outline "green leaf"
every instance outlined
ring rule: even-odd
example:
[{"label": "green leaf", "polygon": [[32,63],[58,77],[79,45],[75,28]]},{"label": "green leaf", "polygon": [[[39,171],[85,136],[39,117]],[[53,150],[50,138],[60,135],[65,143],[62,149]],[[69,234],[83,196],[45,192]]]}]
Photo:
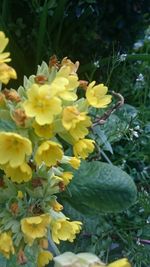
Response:
[{"label": "green leaf", "polygon": [[36,65],[41,61],[42,51],[43,46],[45,38],[46,30],[46,26],[48,14],[48,5],[47,0],[45,0],[43,7],[43,8],[40,18],[39,25],[39,29],[37,37],[37,50],[36,61]]},{"label": "green leaf", "polygon": [[98,136],[100,140],[97,140],[99,144],[103,146],[104,150],[106,150],[110,152],[112,154],[113,154],[113,150],[109,141],[108,140],[108,139],[104,131],[102,130],[101,129],[100,125],[98,125],[94,127],[93,132]]},{"label": "green leaf", "polygon": [[11,132],[15,132],[16,131],[16,127],[15,123],[14,123],[11,121],[9,121],[1,119],[0,122],[0,131]]},{"label": "green leaf", "polygon": [[69,195],[65,194],[64,195],[65,200],[69,202],[75,209],[86,214],[93,215],[98,213],[107,212],[118,212],[122,211],[132,205],[133,205],[136,199],[137,191],[136,187],[131,177],[126,173],[117,167],[107,163],[99,162],[83,162],[79,170],[74,173],[74,178],[72,182],[68,188]]},{"label": "green leaf", "polygon": [[0,255],[0,266],[5,267],[6,267],[7,262],[6,257],[5,259],[1,253]]}]

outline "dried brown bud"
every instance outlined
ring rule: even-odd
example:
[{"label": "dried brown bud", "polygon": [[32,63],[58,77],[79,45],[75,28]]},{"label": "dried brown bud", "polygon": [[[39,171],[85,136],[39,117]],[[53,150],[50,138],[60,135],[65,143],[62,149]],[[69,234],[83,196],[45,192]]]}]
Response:
[{"label": "dried brown bud", "polygon": [[59,184],[58,185],[61,192],[65,191],[65,184],[63,182],[59,182]]},{"label": "dried brown bud", "polygon": [[43,85],[41,84],[45,84],[45,83],[48,79],[46,76],[42,75],[37,75],[34,79],[36,83]]},{"label": "dried brown bud", "polygon": [[61,67],[60,66],[59,62],[56,55],[52,55],[54,56],[51,56],[49,62],[49,66],[50,68],[54,66],[57,68]]},{"label": "dried brown bud", "polygon": [[13,202],[15,203],[12,203],[10,207],[10,212],[11,210],[12,214],[16,215],[18,213],[19,209],[18,203],[17,202]]},{"label": "dried brown bud", "polygon": [[7,100],[9,100],[13,102],[20,102],[21,100],[20,96],[19,95],[16,90],[12,89],[9,90],[5,88],[3,91],[2,91],[5,96]]},{"label": "dried brown bud", "polygon": [[0,188],[4,187],[5,184],[3,179],[4,178],[0,177]]},{"label": "dried brown bud", "polygon": [[84,80],[79,80],[79,87],[85,90],[86,90],[88,85],[88,81]]},{"label": "dried brown bud", "polygon": [[27,117],[24,110],[20,109],[17,109],[13,112],[12,117],[14,121],[15,121],[17,125],[21,126],[25,126],[25,122],[27,118]]},{"label": "dried brown bud", "polygon": [[35,188],[43,185],[43,179],[39,177],[35,178],[34,178],[31,183],[33,184],[31,185]]},{"label": "dried brown bud", "polygon": [[18,258],[17,256],[18,260],[18,263],[21,265],[23,265],[27,263],[27,257],[26,257],[24,252],[22,251],[24,250],[20,250],[18,254]]}]

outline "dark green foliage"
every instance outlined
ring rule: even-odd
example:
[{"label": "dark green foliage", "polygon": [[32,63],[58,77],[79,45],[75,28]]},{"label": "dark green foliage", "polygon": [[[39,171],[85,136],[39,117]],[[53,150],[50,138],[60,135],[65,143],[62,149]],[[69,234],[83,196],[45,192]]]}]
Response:
[{"label": "dark green foliage", "polygon": [[125,49],[129,49],[132,45],[136,36],[142,33],[142,31],[148,24],[148,15],[149,9],[148,0],[126,1],[122,1],[116,0],[112,1],[104,0],[100,1],[96,0],[90,1],[47,0],[39,1],[34,0],[30,1],[26,0],[21,1],[9,0],[2,0],[0,3],[0,29],[4,30],[11,41],[10,48],[14,64],[21,79],[24,74],[28,75],[35,71],[37,64],[44,60],[48,61],[50,56],[55,53],[60,58],[66,56],[70,57],[74,60],[79,60],[83,64],[93,63],[103,57],[108,57],[114,48],[120,51],[124,51]]}]

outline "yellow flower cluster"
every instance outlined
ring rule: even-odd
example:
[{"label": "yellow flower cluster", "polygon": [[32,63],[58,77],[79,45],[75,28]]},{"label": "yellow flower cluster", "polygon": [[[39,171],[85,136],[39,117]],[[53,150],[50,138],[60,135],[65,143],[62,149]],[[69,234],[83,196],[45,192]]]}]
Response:
[{"label": "yellow flower cluster", "polygon": [[[0,112],[2,120],[0,130],[0,168],[3,174],[1,188],[4,201],[2,199],[3,207],[3,218],[0,223],[0,252],[8,259],[16,250],[18,254],[18,262],[21,264],[26,263],[27,259],[22,248],[37,246],[37,267],[43,267],[52,259],[52,255],[43,244],[43,238],[47,244],[50,237],[54,243],[59,244],[61,240],[73,242],[76,236],[81,230],[82,223],[78,221],[70,221],[62,212],[63,206],[57,202],[56,194],[63,191],[73,178],[72,168],[78,169],[80,166],[81,159],[86,159],[94,150],[94,141],[87,137],[92,126],[92,120],[89,113],[91,107],[98,108],[105,108],[111,101],[111,96],[107,94],[107,87],[102,84],[97,85],[93,82],[89,84],[84,97],[79,100],[77,90],[80,86],[80,82],[76,72],[79,65],[78,61],[74,64],[69,58],[64,58],[59,65],[47,66],[46,62],[38,68],[37,74],[25,79],[24,86],[20,86],[17,91],[13,89],[9,90],[5,88],[0,94]],[[10,78],[16,78],[16,72],[5,63],[10,61],[10,54],[3,52],[8,42],[3,32],[0,32],[0,82],[6,84]],[[66,156],[63,147],[64,141],[72,148],[74,156]],[[69,170],[65,170],[65,164],[69,165]]]},{"label": "yellow flower cluster", "polygon": [[11,78],[14,79],[18,78],[17,77],[15,70],[13,68],[6,64],[6,62],[10,62],[11,60],[9,56],[10,56],[10,53],[8,52],[3,52],[8,43],[8,38],[6,38],[4,33],[1,30],[0,32],[0,82],[6,84],[8,83]]}]

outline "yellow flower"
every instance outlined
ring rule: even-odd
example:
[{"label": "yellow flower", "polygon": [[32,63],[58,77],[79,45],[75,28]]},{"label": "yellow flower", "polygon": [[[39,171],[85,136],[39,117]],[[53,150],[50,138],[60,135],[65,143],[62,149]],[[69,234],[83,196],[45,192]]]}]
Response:
[{"label": "yellow flower", "polygon": [[46,124],[50,124],[53,122],[55,115],[61,114],[60,113],[62,109],[61,106],[61,101],[60,99],[56,97],[52,97],[52,95],[50,85],[42,85],[40,86],[36,84],[34,84],[31,86],[32,87],[28,89],[27,94],[28,99],[23,103],[23,106],[25,110],[27,116],[31,117],[35,117],[35,121],[39,124],[42,125]]},{"label": "yellow flower", "polygon": [[8,164],[7,164],[3,166],[2,167],[2,168],[5,172],[7,177],[10,177],[13,182],[15,182],[20,183],[29,181],[32,177],[32,170],[28,164],[24,162],[23,164],[17,167],[12,167]]},{"label": "yellow flower", "polygon": [[57,212],[61,211],[63,208],[63,206],[55,200],[54,200],[51,205],[52,205],[53,210]]},{"label": "yellow flower", "polygon": [[36,134],[40,137],[48,138],[52,138],[54,135],[54,126],[52,122],[51,124],[39,125],[38,123],[34,122],[32,126],[33,126],[34,129]]},{"label": "yellow flower", "polygon": [[90,117],[87,116],[85,112],[79,112],[77,108],[74,106],[69,106],[65,108],[64,108],[63,112],[62,123],[64,127],[76,141],[80,139],[80,138],[84,138],[88,133],[89,132],[87,128],[88,127],[90,127],[92,123]]},{"label": "yellow flower", "polygon": [[7,45],[9,41],[9,39],[5,37],[5,35],[1,30],[0,33],[0,64],[5,62],[9,62],[12,60],[9,58],[10,54],[9,52],[2,53]]},{"label": "yellow flower", "polygon": [[14,79],[18,78],[17,77],[16,71],[11,67],[4,63],[1,63],[0,66],[0,82],[5,83],[3,84],[7,84],[11,78]]},{"label": "yellow flower", "polygon": [[131,267],[131,265],[126,258],[125,258],[118,260],[109,264],[108,263],[108,267]]},{"label": "yellow flower", "polygon": [[35,160],[38,165],[41,165],[43,161],[48,167],[49,167],[53,166],[57,164],[57,161],[60,161],[62,159],[63,155],[62,146],[59,144],[55,142],[51,141],[46,141],[42,143],[38,148],[35,155]]},{"label": "yellow flower", "polygon": [[49,263],[49,260],[50,262],[53,258],[53,256],[51,252],[47,251],[40,251],[38,255],[37,263],[37,267],[43,267]]},{"label": "yellow flower", "polygon": [[32,152],[32,144],[30,140],[18,134],[10,132],[0,132],[0,164],[4,164],[9,163],[12,168],[15,168],[23,164],[25,160],[25,156],[28,155],[30,155]]},{"label": "yellow flower", "polygon": [[80,159],[79,159],[75,157],[71,157],[69,161],[69,163],[74,169],[78,169],[80,167],[80,163],[81,163]]},{"label": "yellow flower", "polygon": [[89,154],[93,152],[94,148],[94,140],[88,139],[84,139],[80,140],[74,144],[73,149],[74,154],[76,157],[80,157],[84,159],[88,157]]},{"label": "yellow flower", "polygon": [[43,249],[47,249],[49,245],[48,242],[49,241],[45,238],[43,238],[39,240],[39,246]]},{"label": "yellow flower", "polygon": [[76,234],[80,232],[82,223],[78,221],[72,221],[74,222],[67,221],[67,218],[60,218],[60,219],[52,221],[51,226],[52,235],[52,239],[53,239],[55,243],[59,244],[61,242],[58,240],[62,240],[64,241],[68,240],[72,243],[76,236]]},{"label": "yellow flower", "polygon": [[19,190],[17,193],[17,198],[22,199],[23,197],[23,195],[22,191]]},{"label": "yellow flower", "polygon": [[71,70],[70,66],[62,66],[58,72],[54,81],[55,83],[55,79],[57,82],[57,78],[59,80],[61,78],[66,79],[67,83],[65,85],[63,89],[60,85],[59,83],[60,90],[61,89],[58,93],[58,96],[64,100],[69,101],[75,101],[77,99],[76,90],[79,85],[78,76],[73,74],[72,76],[71,71]]},{"label": "yellow flower", "polygon": [[61,176],[62,179],[64,183],[64,185],[68,185],[73,176],[74,175],[70,172],[63,172]]},{"label": "yellow flower", "polygon": [[44,237],[47,233],[47,228],[50,222],[50,216],[47,214],[43,214],[43,215],[32,217],[25,218],[21,220],[21,229],[25,236],[26,240],[30,245],[30,241],[35,240],[33,239]]},{"label": "yellow flower", "polygon": [[52,82],[50,86],[50,89],[53,96],[55,96],[59,97],[64,100],[69,101],[75,101],[77,98],[76,92],[77,88],[79,85],[78,77],[75,73],[75,75],[72,75],[70,66],[62,66],[58,72],[57,73],[55,78]]},{"label": "yellow flower", "polygon": [[12,239],[10,235],[11,234],[9,234],[5,232],[3,233],[1,233],[0,236],[0,251],[5,257],[9,259],[10,255],[10,253],[14,254],[15,251],[14,250]]},{"label": "yellow flower", "polygon": [[0,33],[0,82],[1,82],[5,84],[7,84],[11,78],[15,79],[17,78],[16,71],[11,67],[4,63],[6,62],[10,62],[12,60],[9,58],[10,54],[9,52],[4,52],[3,54],[3,51],[7,45],[9,40],[9,39],[5,37],[5,35],[1,30]]},{"label": "yellow flower", "polygon": [[66,57],[62,59],[61,64],[63,66],[69,66],[70,68],[70,74],[76,74],[77,71],[79,67],[79,61],[77,61],[74,63],[69,59]]},{"label": "yellow flower", "polygon": [[86,93],[86,97],[90,105],[96,108],[103,108],[107,107],[107,106],[111,101],[112,96],[110,95],[106,95],[108,90],[108,88],[102,84],[99,84],[95,86],[95,81],[94,81],[90,83],[87,88]]}]

